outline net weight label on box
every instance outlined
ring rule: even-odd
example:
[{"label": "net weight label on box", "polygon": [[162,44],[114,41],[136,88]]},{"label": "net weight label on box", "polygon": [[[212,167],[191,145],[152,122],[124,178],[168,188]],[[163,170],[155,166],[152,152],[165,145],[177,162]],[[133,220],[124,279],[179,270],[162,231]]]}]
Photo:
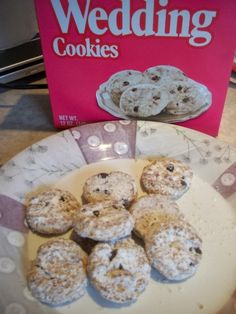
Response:
[{"label": "net weight label on box", "polygon": [[58,117],[60,125],[63,126],[74,126],[78,124],[78,120],[76,115],[59,115]]}]

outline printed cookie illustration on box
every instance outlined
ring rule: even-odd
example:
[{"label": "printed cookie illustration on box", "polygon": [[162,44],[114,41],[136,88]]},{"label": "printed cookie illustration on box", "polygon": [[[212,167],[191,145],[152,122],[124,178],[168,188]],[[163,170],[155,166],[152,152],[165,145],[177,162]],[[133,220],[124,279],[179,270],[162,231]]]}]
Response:
[{"label": "printed cookie illustration on box", "polygon": [[110,121],[116,119],[152,120],[168,123],[176,123],[215,136],[218,132],[230,75],[236,43],[236,30],[235,23],[236,1],[228,0],[227,4],[219,0],[212,1],[176,0],[103,0],[47,0],[43,1],[35,0],[36,7],[53,113],[56,127],[65,128],[77,125],[81,122]]},{"label": "printed cookie illustration on box", "polygon": [[108,81],[101,85],[97,93],[97,99],[99,106],[116,117],[127,119],[135,118],[140,119],[147,119],[170,123],[184,121],[197,117],[207,110],[208,110],[212,103],[212,94],[205,86],[187,77],[182,71],[177,68],[172,66],[161,65],[147,69],[142,73],[138,71],[130,70],[125,70],[112,75]]}]

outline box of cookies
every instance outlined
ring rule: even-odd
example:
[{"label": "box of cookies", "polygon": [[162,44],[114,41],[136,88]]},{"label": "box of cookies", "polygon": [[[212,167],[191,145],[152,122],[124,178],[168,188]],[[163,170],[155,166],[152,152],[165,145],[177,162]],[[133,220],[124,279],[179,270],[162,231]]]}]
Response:
[{"label": "box of cookies", "polygon": [[83,122],[91,122],[124,119],[148,120],[179,124],[214,136],[218,133],[236,46],[236,2],[232,0],[225,2],[218,0],[211,1],[197,0],[102,0],[35,0],[37,14],[55,127],[68,128]]}]

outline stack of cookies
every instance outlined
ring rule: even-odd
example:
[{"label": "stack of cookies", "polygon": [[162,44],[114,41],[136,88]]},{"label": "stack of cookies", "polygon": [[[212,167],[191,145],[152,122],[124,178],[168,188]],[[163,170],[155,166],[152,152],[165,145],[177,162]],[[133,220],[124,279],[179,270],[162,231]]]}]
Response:
[{"label": "stack of cookies", "polygon": [[[39,247],[37,253],[36,259],[32,262],[27,278],[28,282],[28,286],[33,296],[43,303],[55,306],[71,302],[81,297],[86,292],[87,280],[86,268],[87,266],[87,255],[74,241],[65,239],[56,239],[50,240]],[[30,200],[26,210],[26,221],[33,232],[46,236],[51,236],[60,235],[72,228],[76,215],[81,205],[74,196],[69,192],[53,188],[34,197]]]},{"label": "stack of cookies", "polygon": [[201,251],[202,241],[192,226],[186,221],[177,204],[175,201],[181,197],[190,187],[193,174],[191,170],[188,166],[177,160],[165,157],[160,157],[143,169],[141,180],[142,187],[149,194],[140,198],[130,206],[130,211],[135,220],[134,231],[138,237],[143,239],[146,253],[151,264],[157,270],[166,278],[170,280],[178,281],[186,279],[193,275],[196,271],[200,261],[202,253]]},{"label": "stack of cookies", "polygon": [[[73,228],[71,240],[61,239],[53,239],[39,247],[36,258],[32,263],[28,276],[28,285],[34,296],[42,302],[53,305],[60,305],[78,299],[86,292],[87,276],[92,284],[102,297],[113,302],[122,303],[135,301],[147,286],[150,278],[151,265],[168,279],[178,281],[186,279],[195,273],[201,258],[201,240],[194,229],[185,219],[176,202],[190,187],[192,175],[191,169],[179,161],[165,157],[160,157],[144,168],[140,180],[141,185],[146,194],[139,198],[135,181],[130,175],[121,171],[115,171],[108,173],[99,173],[88,178],[83,186],[83,206],[70,193],[57,189],[51,189],[31,199],[27,207],[26,216],[29,227],[35,232],[46,235],[56,235],[65,233],[68,229]],[[142,240],[142,245],[132,238],[133,233]]]},{"label": "stack of cookies", "polygon": [[184,72],[174,66],[164,65],[159,65],[147,69],[143,72],[132,70],[126,70],[113,74],[109,79],[106,85],[106,91],[109,95],[112,101],[119,109],[121,113],[129,117],[143,118],[152,117],[163,113],[179,117],[183,115],[191,115],[199,112],[199,114],[210,107],[212,100],[211,94],[207,87],[187,77]]}]

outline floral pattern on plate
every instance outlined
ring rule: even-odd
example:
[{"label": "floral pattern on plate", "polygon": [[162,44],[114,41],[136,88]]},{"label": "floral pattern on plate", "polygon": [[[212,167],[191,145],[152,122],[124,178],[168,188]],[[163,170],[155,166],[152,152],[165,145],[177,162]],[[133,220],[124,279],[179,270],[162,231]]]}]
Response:
[{"label": "floral pattern on plate", "polygon": [[84,157],[80,149],[76,143],[70,131],[64,131],[49,137],[31,146],[11,160],[0,169],[0,194],[4,194],[20,202],[23,202],[26,194],[32,190],[38,188],[39,186],[53,183],[58,178],[86,164]]}]

